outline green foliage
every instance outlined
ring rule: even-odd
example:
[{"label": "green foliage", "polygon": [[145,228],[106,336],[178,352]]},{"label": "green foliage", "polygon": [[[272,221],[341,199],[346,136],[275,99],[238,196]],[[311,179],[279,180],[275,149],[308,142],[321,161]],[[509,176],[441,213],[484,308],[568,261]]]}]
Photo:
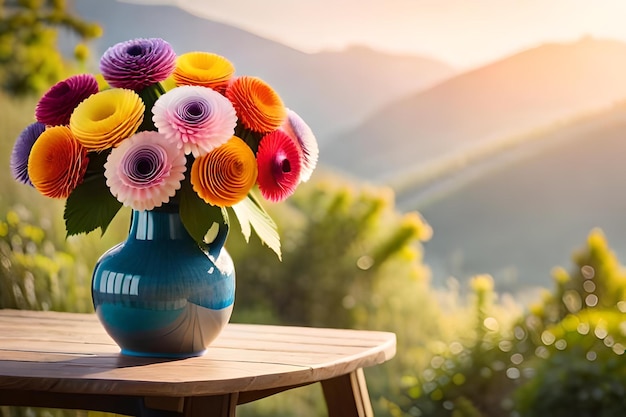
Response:
[{"label": "green foliage", "polygon": [[547,341],[554,340],[547,348],[546,359],[537,364],[536,375],[516,392],[516,401],[521,416],[551,415],[557,417],[572,416],[606,417],[626,414],[626,402],[624,398],[626,391],[626,363],[623,357],[626,341],[626,337],[621,329],[625,324],[624,312],[608,310],[593,309],[576,315],[568,315],[563,322],[549,330],[551,336],[543,335]]},{"label": "green foliage", "polygon": [[38,416],[45,417],[105,417],[103,416],[96,416],[97,413],[86,412],[77,410],[47,409],[27,407],[16,407],[0,406],[0,417],[36,417]]},{"label": "green foliage", "polygon": [[4,219],[0,219],[0,308],[11,308],[37,310],[41,309],[48,310],[91,311],[89,296],[89,284],[85,275],[76,270],[76,258],[70,253],[58,248],[50,238],[48,230],[32,223],[31,213],[24,207],[16,207],[16,209],[8,211]]},{"label": "green foliage", "polygon": [[[64,60],[57,48],[57,31],[66,29],[85,41],[100,36],[102,30],[97,24],[86,22],[73,15],[64,0],[5,0],[0,2],[0,80],[2,89],[12,94],[21,95],[43,91],[61,78],[66,70]],[[74,58],[85,59],[87,54],[85,44],[78,44]]]},{"label": "green foliage", "polygon": [[401,215],[394,211],[391,196],[374,189],[361,189],[348,183],[320,181],[304,184],[288,203],[271,206],[272,217],[278,220],[280,234],[283,239],[284,258],[282,263],[261,254],[259,245],[253,245],[248,249],[235,242],[229,242],[229,248],[238,266],[238,280],[241,284],[237,296],[242,310],[249,306],[257,306],[271,311],[276,320],[288,324],[341,327],[353,327],[363,322],[362,317],[377,308],[382,302],[373,289],[385,278],[381,272],[393,260],[407,263],[404,276],[413,279],[424,278],[418,242],[429,234],[428,226],[415,214]]},{"label": "green foliage", "polygon": [[441,342],[432,352],[430,361],[422,372],[407,380],[410,384],[406,392],[407,401],[400,403],[409,415],[424,416],[489,416],[504,415],[512,406],[511,402],[506,400],[509,393],[514,387],[519,376],[517,365],[518,360],[513,349],[513,335],[509,333],[513,317],[506,304],[497,305],[492,278],[486,275],[474,277],[471,284],[472,293],[470,311],[463,310],[473,318],[467,325],[472,327],[470,332],[460,334],[450,342],[446,343]]},{"label": "green foliage", "polygon": [[196,242],[205,242],[205,237],[214,224],[217,224],[219,229],[224,230],[228,230],[229,225],[227,213],[222,208],[205,203],[192,188],[189,178],[185,178],[182,182],[180,193],[178,193],[180,201],[180,212],[181,220],[189,234],[194,238]]},{"label": "green foliage", "polygon": [[66,201],[64,216],[68,236],[91,232],[100,227],[102,235],[106,232],[109,225],[120,209],[122,205],[111,193],[109,188],[106,184],[106,179],[104,175],[104,165],[110,151],[98,153],[92,151],[89,155],[89,163],[83,181],[72,192]]},{"label": "green foliage", "polygon": [[232,207],[235,214],[240,225],[243,237],[248,243],[253,228],[261,242],[273,250],[280,261],[282,258],[280,236],[277,229],[277,225],[264,208],[254,193],[254,191],[250,191],[244,200]]},{"label": "green foliage", "polygon": [[552,297],[548,297],[542,308],[534,308],[535,313],[527,318],[541,351],[541,360],[535,364],[536,375],[517,392],[517,403],[522,416],[530,416],[550,414],[557,417],[569,415],[588,416],[607,416],[624,415],[626,411],[626,402],[624,398],[626,383],[626,364],[623,359],[626,348],[626,302],[624,296],[626,288],[626,275],[616,256],[610,249],[601,231],[595,230],[590,233],[586,248],[574,254],[575,269],[569,274],[562,270],[557,270],[557,289]]},{"label": "green foliage", "polygon": [[599,229],[590,233],[586,248],[573,255],[574,267],[571,274],[560,268],[555,271],[555,290],[518,319],[507,322],[502,321],[503,314],[494,314],[497,304],[492,304],[495,294],[489,280],[478,276],[473,282],[475,329],[471,339],[459,339],[439,350],[434,350],[429,366],[414,378],[407,380],[406,401],[398,403],[408,415],[449,416],[481,415],[486,416],[608,416],[623,415],[626,411],[626,403],[623,399],[626,383],[626,368],[623,357],[626,346],[626,302],[624,296],[626,281],[623,270]]}]

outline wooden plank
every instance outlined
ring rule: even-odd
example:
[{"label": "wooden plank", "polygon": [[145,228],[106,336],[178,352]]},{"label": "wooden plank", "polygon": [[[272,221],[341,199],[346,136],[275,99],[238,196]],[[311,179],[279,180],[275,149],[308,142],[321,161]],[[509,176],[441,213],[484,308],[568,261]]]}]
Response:
[{"label": "wooden plank", "polygon": [[60,353],[79,355],[100,354],[116,354],[120,352],[120,348],[114,343],[101,343],[97,341],[89,341],[77,339],[75,340],[68,339],[64,340],[42,337],[41,339],[31,338],[6,338],[0,337],[0,351],[11,352],[11,351],[20,352]]},{"label": "wooden plank", "polygon": [[[227,350],[215,350],[211,351],[215,355],[176,360],[160,360],[156,358],[134,358],[117,354],[109,355],[69,355],[61,353],[54,353],[12,352],[0,351],[0,361],[7,363],[19,361],[21,366],[26,370],[39,368],[43,374],[48,369],[55,371],[58,367],[62,367],[69,372],[74,372],[76,377],[80,377],[85,374],[85,369],[90,369],[92,374],[97,374],[102,378],[108,378],[124,373],[139,375],[145,373],[154,373],[154,378],[163,379],[157,375],[157,371],[174,367],[192,376],[195,372],[210,372],[217,367],[229,364],[238,364],[242,366],[258,364],[264,364],[268,366],[287,366],[303,367],[314,370],[330,367],[342,368],[345,364],[357,366],[363,363],[369,363],[376,364],[386,359],[386,355],[382,353],[365,357],[342,356],[338,354],[295,354],[288,352],[270,352],[266,351],[254,352],[243,355],[239,352]],[[9,368],[5,366],[0,372],[0,375],[6,375]]]},{"label": "wooden plank", "polygon": [[[210,368],[218,362],[263,363],[283,365],[305,366],[311,368],[318,367],[322,364],[333,364],[337,361],[343,361],[346,357],[336,353],[294,352],[249,351],[246,355],[230,349],[213,348],[201,358],[178,359],[174,365],[183,369],[187,367],[204,368]],[[142,366],[146,368],[153,366],[160,366],[158,359],[150,358],[149,360],[124,356],[115,354],[111,355],[96,355],[92,353],[76,353],[70,354],[62,352],[5,351],[0,349],[0,361],[20,361],[31,367],[38,363],[57,363],[64,362],[68,366],[99,368],[103,370],[118,367]]]},{"label": "wooden plank", "polygon": [[[305,345],[313,349],[317,346],[325,350],[335,348],[340,349],[352,347],[361,348],[374,347],[390,339],[389,333],[375,339],[365,339],[356,337],[350,333],[346,333],[341,339],[339,334],[334,331],[332,337],[325,337],[320,333],[314,335],[284,334],[280,335],[261,333],[259,328],[256,333],[247,333],[241,334],[228,331],[230,326],[227,326],[226,330],[213,342],[211,346],[224,347],[233,347],[238,349],[248,346],[259,348],[259,343],[267,345],[266,349],[274,350],[276,345],[293,346],[300,346]],[[76,329],[66,329],[60,330],[53,328],[34,327],[20,326],[19,331],[8,329],[0,322],[0,348],[4,346],[5,341],[38,342],[56,341],[61,342],[79,342],[115,345],[114,341],[101,328],[97,334],[82,332]],[[100,326],[97,322],[94,326]]]},{"label": "wooden plank", "polygon": [[91,313],[72,313],[49,311],[24,310],[8,309],[0,309],[0,317],[4,316],[13,317],[26,317],[30,319],[45,320],[51,320],[56,321],[60,320],[71,321],[82,321],[86,319],[90,320],[95,315]]},{"label": "wooden plank", "polygon": [[[222,349],[227,349],[243,351],[269,351],[323,353],[350,354],[362,352],[368,348],[377,347],[380,343],[375,345],[371,343],[367,344],[349,343],[339,344],[331,343],[325,344],[319,340],[314,343],[309,343],[305,340],[295,338],[289,342],[279,341],[270,341],[265,339],[230,341],[222,339],[211,344],[209,348]],[[79,353],[88,353],[90,349],[96,349],[100,352],[114,352],[117,345],[112,342],[102,341],[92,338],[74,337],[69,335],[65,337],[51,337],[43,336],[39,338],[32,336],[25,337],[13,336],[0,336],[0,349],[7,350],[40,351],[50,351],[63,352],[67,350]]]},{"label": "wooden plank", "polygon": [[295,326],[259,325],[250,324],[230,323],[224,333],[232,332],[232,337],[236,333],[258,333],[259,327],[263,328],[264,334],[268,335],[272,335],[301,336],[313,338],[319,337],[343,339],[347,337],[356,339],[371,340],[377,340],[381,338],[386,338],[390,333],[384,332],[367,330],[347,329],[325,328],[319,328]]}]

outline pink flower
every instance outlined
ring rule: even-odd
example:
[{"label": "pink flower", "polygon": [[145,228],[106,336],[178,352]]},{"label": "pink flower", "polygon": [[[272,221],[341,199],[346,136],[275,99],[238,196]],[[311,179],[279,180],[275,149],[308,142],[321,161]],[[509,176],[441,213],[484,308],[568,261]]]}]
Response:
[{"label": "pink flower", "polygon": [[104,166],[105,170],[106,183],[115,197],[125,205],[137,210],[150,210],[169,201],[180,187],[184,177],[186,159],[182,151],[170,142],[160,133],[151,131],[145,131],[136,134],[121,143],[118,147],[113,149]]},{"label": "pink flower", "polygon": [[302,158],[302,168],[300,176],[300,181],[305,182],[309,180],[316,167],[319,155],[319,150],[316,138],[311,129],[297,113],[290,109],[287,109],[287,119],[280,129],[284,131],[298,144],[301,150]]},{"label": "pink flower", "polygon": [[219,146],[227,142],[233,135],[237,120],[235,109],[228,99],[214,90],[206,87],[185,85],[174,89],[161,96],[155,103],[153,109],[153,121],[159,132],[183,150],[185,154],[191,154],[195,157],[202,156]]},{"label": "pink flower", "polygon": [[282,201],[294,193],[297,186],[300,181],[301,170],[302,166],[300,150],[296,142],[281,130],[277,130],[266,135],[261,140],[257,154],[258,172],[257,182],[261,193],[263,197],[270,201],[277,202]]}]

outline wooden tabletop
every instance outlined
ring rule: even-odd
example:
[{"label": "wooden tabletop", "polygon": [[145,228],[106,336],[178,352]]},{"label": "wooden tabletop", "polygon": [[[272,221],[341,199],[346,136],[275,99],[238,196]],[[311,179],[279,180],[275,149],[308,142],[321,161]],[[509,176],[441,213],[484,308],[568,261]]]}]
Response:
[{"label": "wooden tabletop", "polygon": [[167,397],[183,397],[266,391],[279,388],[304,385],[352,373],[362,368],[382,363],[395,355],[395,334],[383,332],[263,325],[229,324],[203,356],[184,359],[162,359],[129,357],[120,354],[117,346],[105,332],[94,314],[0,310],[0,390],[33,391],[71,394],[75,393]]}]

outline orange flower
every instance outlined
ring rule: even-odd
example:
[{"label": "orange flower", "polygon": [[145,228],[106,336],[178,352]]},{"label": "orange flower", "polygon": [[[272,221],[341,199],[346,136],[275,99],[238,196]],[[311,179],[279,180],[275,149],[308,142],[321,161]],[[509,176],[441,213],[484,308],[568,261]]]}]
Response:
[{"label": "orange flower", "polygon": [[231,83],[226,91],[226,96],[233,104],[239,118],[245,127],[255,132],[263,133],[267,133],[277,129],[282,125],[287,116],[287,111],[280,97],[269,85],[259,78],[248,76],[243,76],[238,78]]},{"label": "orange flower", "polygon": [[233,136],[229,141],[194,161],[191,170],[191,176],[190,180],[194,190],[204,201],[210,204],[223,207],[231,206],[243,200],[256,182],[258,170],[254,154],[248,145],[240,138]]},{"label": "orange flower", "polygon": [[223,93],[227,86],[235,71],[234,65],[228,60],[222,56],[213,53],[203,52],[189,52],[179,56],[177,60],[176,67],[172,76],[177,85],[197,85],[211,88],[221,93]]},{"label": "orange flower", "polygon": [[28,162],[28,174],[35,188],[44,195],[53,198],[67,198],[70,194],[83,179],[88,163],[87,151],[75,138],[67,126],[55,126],[45,130],[32,147]]}]

